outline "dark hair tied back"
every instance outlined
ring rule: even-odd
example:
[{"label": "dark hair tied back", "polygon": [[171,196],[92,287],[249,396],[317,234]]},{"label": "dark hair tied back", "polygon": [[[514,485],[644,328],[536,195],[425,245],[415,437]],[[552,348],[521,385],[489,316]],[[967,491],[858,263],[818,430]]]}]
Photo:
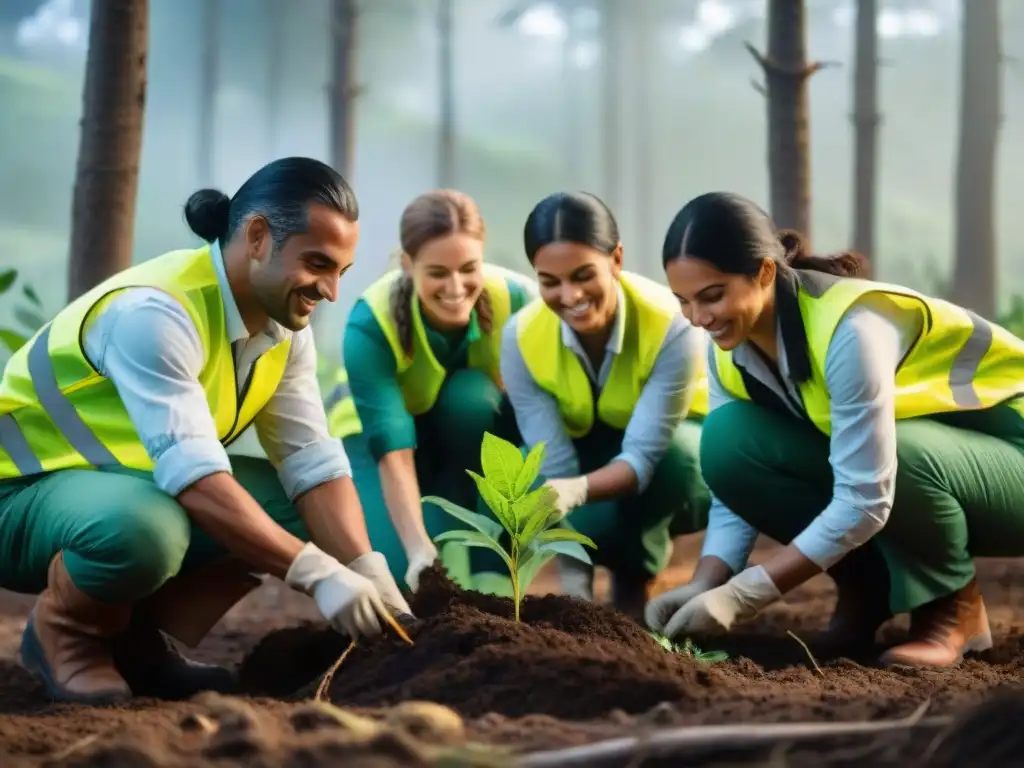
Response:
[{"label": "dark hair tied back", "polygon": [[843,277],[853,277],[864,278],[868,276],[870,263],[863,255],[852,251],[846,251],[826,256],[817,256],[808,252],[805,239],[797,230],[783,229],[777,234],[785,252],[784,260],[787,264],[795,269],[823,272]]},{"label": "dark hair tied back", "polygon": [[230,216],[231,200],[227,195],[217,189],[200,189],[192,194],[187,200],[184,211],[185,220],[192,232],[208,243],[212,243],[226,235]]}]

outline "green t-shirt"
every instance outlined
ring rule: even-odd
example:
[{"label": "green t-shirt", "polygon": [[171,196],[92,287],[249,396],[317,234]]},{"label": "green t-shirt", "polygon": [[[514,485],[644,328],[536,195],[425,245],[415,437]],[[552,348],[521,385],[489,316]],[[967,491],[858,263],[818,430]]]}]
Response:
[{"label": "green t-shirt", "polygon": [[[367,303],[361,299],[355,304],[348,318],[343,345],[343,356],[349,386],[362,426],[362,432],[375,462],[391,451],[417,447],[414,417],[407,412],[396,374],[397,366],[394,354],[380,326]],[[443,333],[431,327],[425,315],[420,313],[430,348],[439,364],[449,373],[467,366],[469,344],[479,338],[481,332],[475,310],[466,328]],[[507,280],[511,301],[510,310],[513,314],[536,296],[534,285]]]}]

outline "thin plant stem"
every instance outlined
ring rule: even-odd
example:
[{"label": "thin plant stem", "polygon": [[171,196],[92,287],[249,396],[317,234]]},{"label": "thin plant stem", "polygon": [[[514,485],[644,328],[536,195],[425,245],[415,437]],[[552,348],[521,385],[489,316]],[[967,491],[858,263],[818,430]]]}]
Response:
[{"label": "thin plant stem", "polygon": [[809,648],[802,639],[790,630],[786,632],[801,645],[810,661],[819,675],[824,676],[824,673],[819,666]]},{"label": "thin plant stem", "polygon": [[354,639],[348,647],[325,674],[314,696],[314,701],[321,701],[326,693],[335,674],[338,669],[356,645],[356,641]]}]

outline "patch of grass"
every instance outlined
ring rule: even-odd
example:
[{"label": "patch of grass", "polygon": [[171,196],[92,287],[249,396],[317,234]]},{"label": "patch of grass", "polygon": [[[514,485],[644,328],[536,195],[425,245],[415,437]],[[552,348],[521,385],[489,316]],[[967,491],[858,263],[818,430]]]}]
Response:
[{"label": "patch of grass", "polygon": [[707,663],[720,663],[728,660],[730,656],[724,651],[705,651],[700,648],[689,638],[680,643],[675,642],[669,638],[655,632],[649,632],[659,645],[667,651],[689,656],[698,662]]}]

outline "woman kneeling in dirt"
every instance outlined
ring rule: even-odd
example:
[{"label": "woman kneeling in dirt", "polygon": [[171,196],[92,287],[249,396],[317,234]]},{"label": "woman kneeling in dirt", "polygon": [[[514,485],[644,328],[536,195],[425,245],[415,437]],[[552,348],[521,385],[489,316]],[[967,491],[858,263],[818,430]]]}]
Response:
[{"label": "woman kneeling in dirt", "polygon": [[[502,374],[526,446],[546,443],[541,475],[558,494],[558,515],[570,515],[571,526],[596,542],[595,562],[612,570],[614,601],[619,610],[641,617],[649,582],[668,563],[672,536],[704,529],[711,499],[701,479],[697,458],[700,432],[699,417],[706,412],[707,396],[704,363],[705,335],[687,322],[668,289],[622,268],[623,248],[614,216],[600,200],[588,194],[556,193],[544,199],[531,211],[525,226],[525,251],[538,277],[541,295],[507,324],[502,347]],[[592,599],[593,568],[569,558],[558,559],[564,587],[567,593]]]},{"label": "woman kneeling in dirt", "polygon": [[[825,638],[835,652],[858,653],[871,650],[877,628],[894,613],[911,613],[910,638],[883,653],[882,663],[946,668],[958,663],[964,652],[991,648],[990,630],[971,557],[1019,555],[1024,551],[1024,400],[1024,341],[965,309],[902,287],[858,278],[865,262],[851,253],[828,259],[806,255],[797,234],[778,232],[766,213],[744,197],[714,192],[690,201],[675,217],[664,242],[663,260],[670,285],[693,323],[708,330],[715,344],[709,364],[711,412],[705,422],[701,446],[702,471],[714,498],[703,552],[691,583],[660,596],[648,605],[647,624],[671,636],[728,631],[819,572],[827,571],[837,584],[838,602]],[[786,545],[763,564],[748,568],[748,557],[758,531]]]},{"label": "woman kneeling in dirt", "polygon": [[[473,200],[459,191],[439,190],[420,195],[407,206],[401,219],[402,268],[386,273],[363,293],[348,318],[343,344],[347,392],[328,405],[332,434],[343,438],[374,549],[384,553],[393,574],[403,573],[407,586],[415,592],[420,573],[439,557],[431,538],[459,523],[433,504],[420,504],[423,495],[438,495],[464,507],[485,509],[467,469],[480,472],[480,448],[485,431],[518,442],[518,433],[499,378],[500,329],[507,318],[536,295],[536,284],[528,277],[484,262],[485,225]],[[505,568],[498,556],[459,545],[443,549],[442,561],[453,580],[471,587],[473,571]]]}]

